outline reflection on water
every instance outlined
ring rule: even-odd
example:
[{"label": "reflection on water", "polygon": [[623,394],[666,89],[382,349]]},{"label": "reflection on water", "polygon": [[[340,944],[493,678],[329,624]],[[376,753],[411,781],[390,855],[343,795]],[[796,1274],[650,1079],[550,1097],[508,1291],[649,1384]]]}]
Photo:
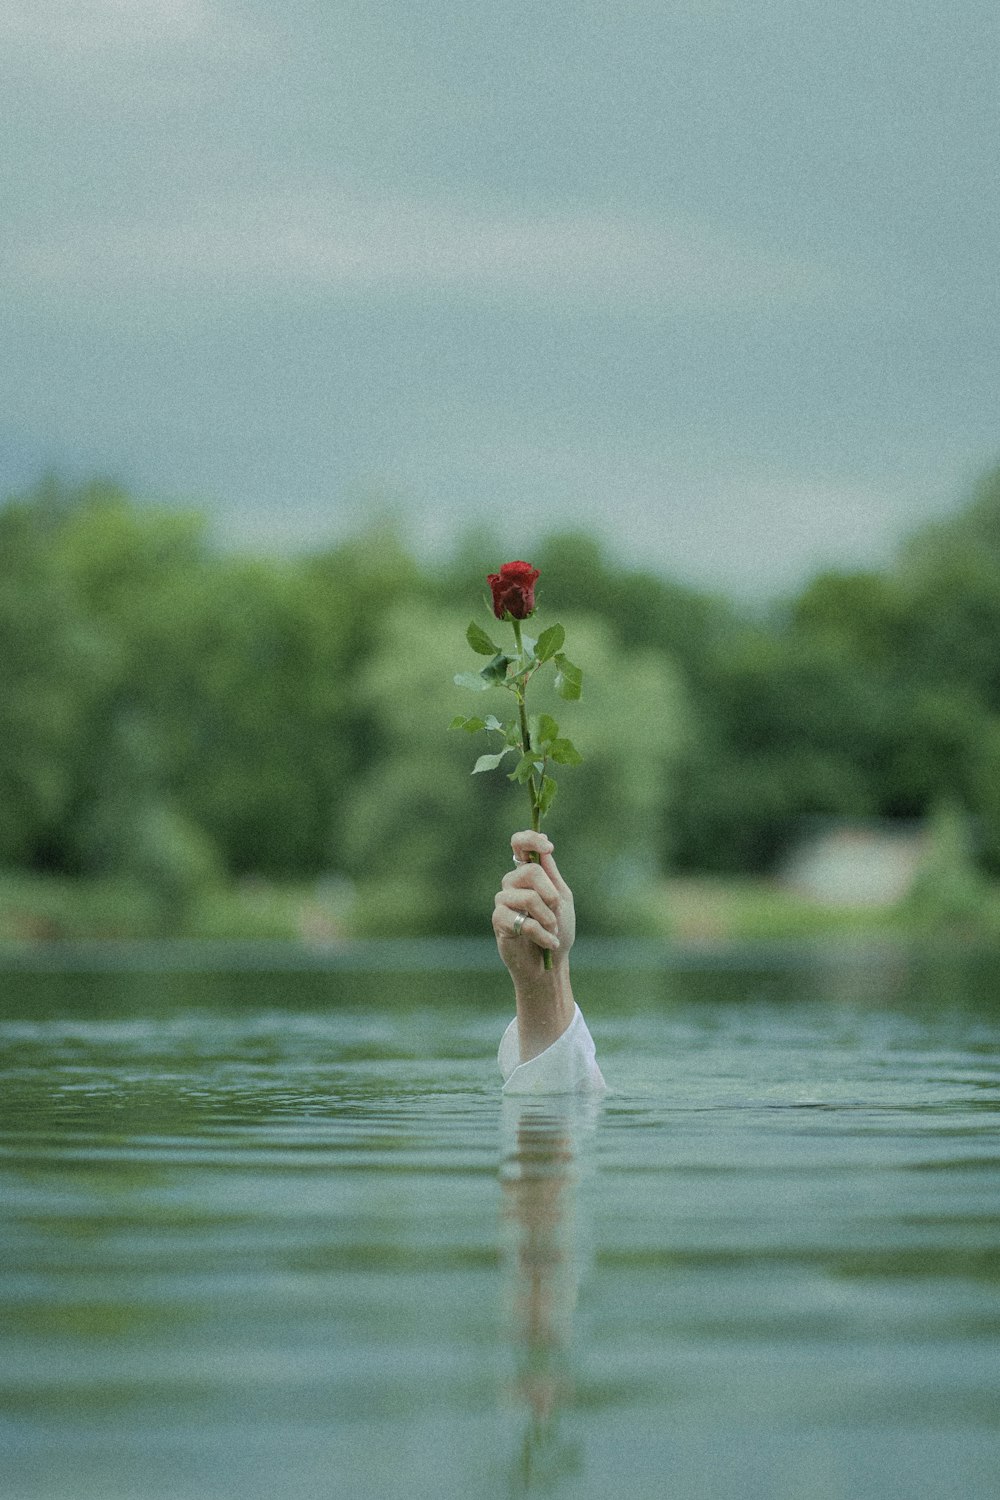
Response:
[{"label": "reflection on water", "polygon": [[579,1472],[582,1463],[579,1443],[561,1436],[559,1416],[574,1396],[572,1361],[573,1315],[584,1264],[575,1188],[581,1168],[581,1149],[601,1110],[600,1100],[572,1097],[526,1102],[508,1098],[503,1101],[503,1136],[500,1179],[503,1196],[504,1253],[509,1321],[508,1333],[515,1356],[514,1392],[525,1414],[525,1429],[515,1470],[516,1489],[524,1492],[552,1486],[556,1479]]},{"label": "reflection on water", "polygon": [[590,977],[582,996],[611,1091],[592,1114],[584,1101],[502,1100],[494,1057],[509,1011],[505,976],[223,975],[6,975],[0,1019],[0,1493],[18,1500],[483,1500],[507,1493],[690,1500],[993,1500],[1000,1458],[1000,1014],[984,968],[861,968],[826,967]]}]

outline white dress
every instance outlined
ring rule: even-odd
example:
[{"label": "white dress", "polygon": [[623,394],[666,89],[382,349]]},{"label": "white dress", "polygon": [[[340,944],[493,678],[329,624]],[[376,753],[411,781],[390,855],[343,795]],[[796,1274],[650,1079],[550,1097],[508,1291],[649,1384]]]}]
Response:
[{"label": "white dress", "polygon": [[503,1080],[502,1093],[510,1095],[564,1094],[568,1093],[605,1091],[606,1085],[596,1059],[595,1044],[578,1006],[574,1005],[574,1016],[565,1031],[550,1046],[527,1062],[520,1062],[519,1038],[516,1017],[507,1028],[499,1045],[498,1061]]}]

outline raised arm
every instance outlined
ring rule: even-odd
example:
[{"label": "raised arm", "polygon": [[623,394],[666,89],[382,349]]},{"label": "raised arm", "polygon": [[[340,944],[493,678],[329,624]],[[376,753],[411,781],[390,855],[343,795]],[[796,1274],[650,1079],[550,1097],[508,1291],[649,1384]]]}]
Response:
[{"label": "raised arm", "polygon": [[[514,982],[521,1063],[529,1061],[554,1043],[572,1023],[576,1009],[569,976],[569,954],[575,938],[575,916],[572,892],[560,874],[553,856],[553,845],[544,834],[526,829],[513,835],[511,842],[516,866],[505,875],[494,902],[493,927],[501,957]],[[543,968],[542,948],[552,951],[552,969]],[[539,863],[528,862],[532,851],[539,855]]]}]

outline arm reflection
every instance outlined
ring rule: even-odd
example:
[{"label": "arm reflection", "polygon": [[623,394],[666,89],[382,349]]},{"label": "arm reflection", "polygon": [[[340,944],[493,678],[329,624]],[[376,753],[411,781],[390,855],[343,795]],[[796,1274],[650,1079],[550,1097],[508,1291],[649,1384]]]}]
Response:
[{"label": "arm reflection", "polygon": [[562,1438],[558,1431],[560,1414],[571,1407],[575,1395],[572,1356],[573,1316],[584,1268],[576,1187],[585,1163],[584,1146],[600,1112],[599,1100],[552,1097],[533,1101],[505,1100],[503,1111],[504,1146],[500,1172],[508,1336],[514,1359],[513,1395],[527,1420],[514,1477],[521,1492],[543,1487],[558,1478],[580,1471],[580,1442]]}]

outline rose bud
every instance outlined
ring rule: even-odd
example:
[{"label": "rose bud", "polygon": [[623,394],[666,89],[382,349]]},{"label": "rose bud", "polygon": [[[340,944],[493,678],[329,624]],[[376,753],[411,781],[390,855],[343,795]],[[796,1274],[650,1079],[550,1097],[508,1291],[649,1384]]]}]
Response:
[{"label": "rose bud", "polygon": [[492,592],[494,615],[502,621],[507,615],[517,620],[524,620],[534,611],[534,588],[540,572],[525,561],[512,561],[502,565],[499,573],[486,576]]}]

